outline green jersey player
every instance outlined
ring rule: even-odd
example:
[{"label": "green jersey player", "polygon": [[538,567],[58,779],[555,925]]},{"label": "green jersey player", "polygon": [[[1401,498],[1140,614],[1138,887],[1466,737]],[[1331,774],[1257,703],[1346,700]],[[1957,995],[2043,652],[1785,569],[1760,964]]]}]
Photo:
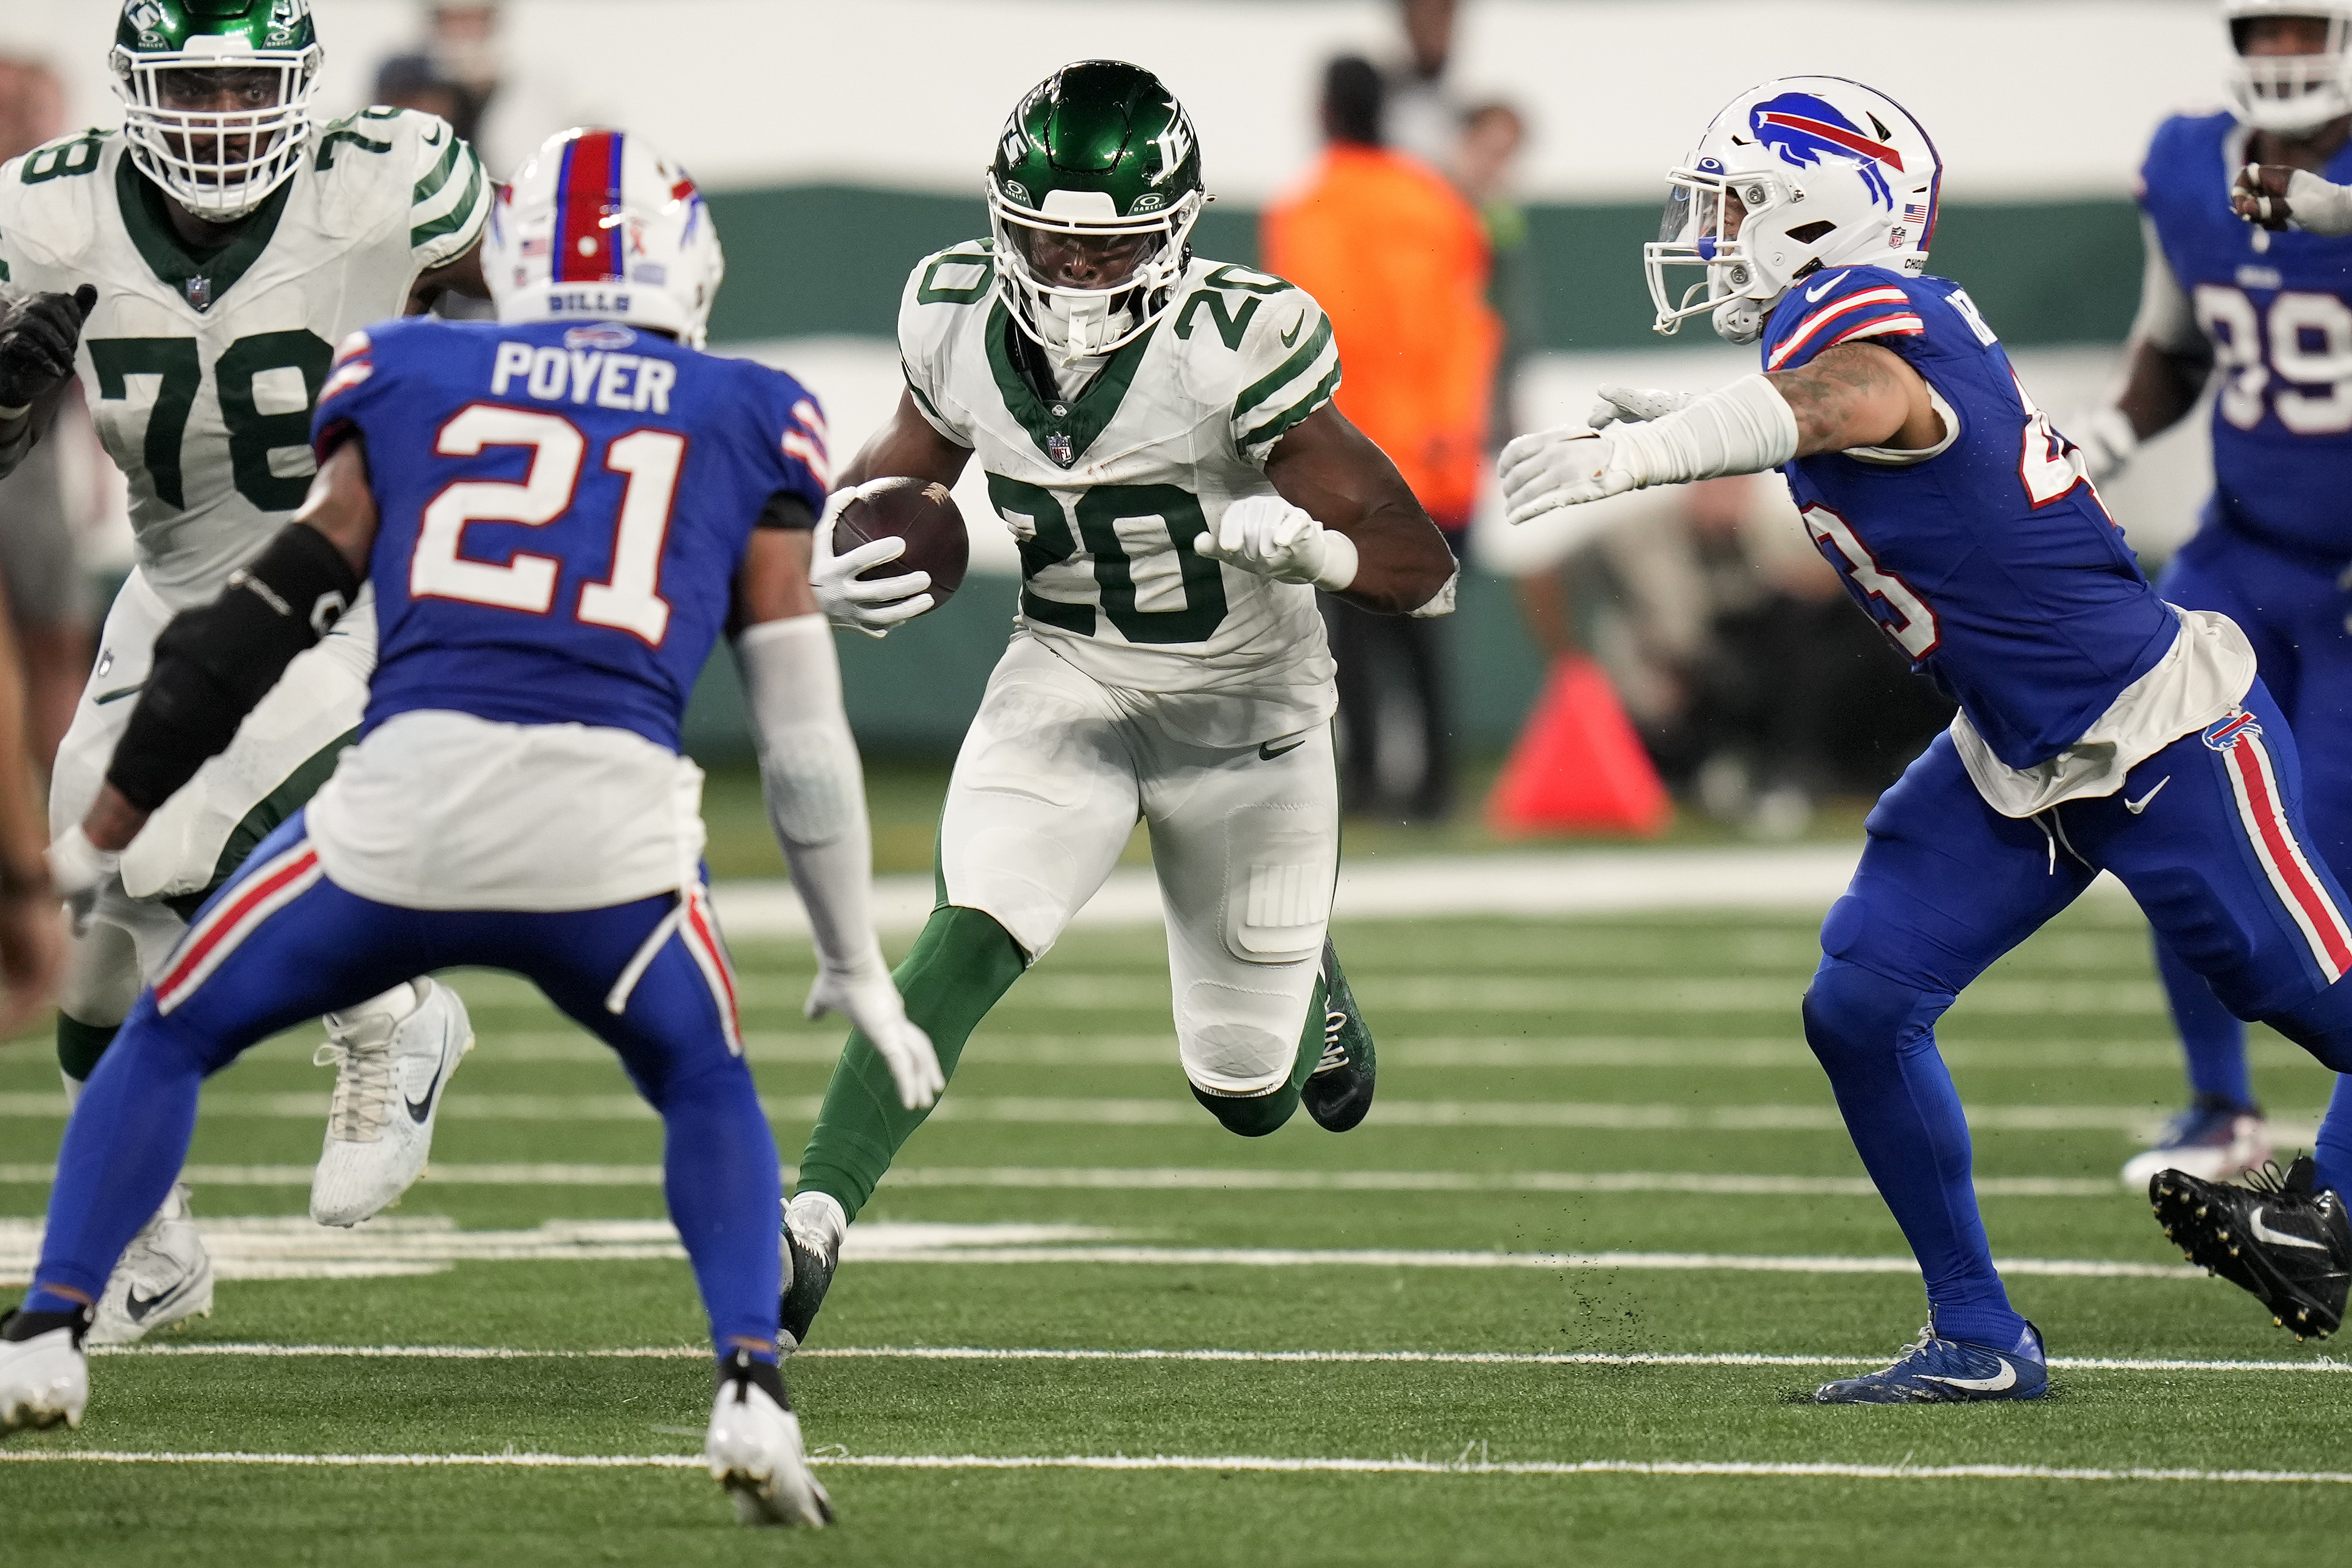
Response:
[{"label": "green jersey player", "polygon": [[[153,642],[176,610],[206,602],[272,539],[303,500],[315,466],[308,446],[309,416],[339,341],[369,322],[424,309],[445,289],[484,294],[476,251],[494,192],[472,151],[438,118],[384,108],[316,125],[310,112],[321,56],[306,0],[128,0],[110,60],[125,124],[56,141],[0,168],[0,279],[16,297],[23,331],[74,343],[60,325],[88,308],[72,360],[104,443],[129,479],[137,563],[109,614],[94,670],[56,763],[49,808],[60,862],[98,855],[74,827],[96,795],[146,677]],[[75,948],[61,993],[59,1054],[71,1097],[197,903],[322,781],[360,718],[375,644],[372,612],[346,616],[246,722],[234,745],[161,808],[76,918]],[[354,1225],[395,1198],[422,1168],[443,1079],[472,1039],[461,1003],[423,978],[327,1023],[339,1079],[311,1209],[323,1223]],[[179,1191],[127,1253],[100,1307],[93,1339],[118,1342],[210,1307],[211,1272]],[[24,447],[0,407],[0,468]]]},{"label": "green jersey player", "polygon": [[[993,237],[927,257],[908,279],[898,323],[907,386],[895,417],[852,461],[826,516],[835,517],[861,483],[896,475],[951,485],[977,454],[994,510],[1017,538],[1024,575],[1017,626],[959,755],[940,828],[938,908],[896,979],[949,1072],[972,1027],[1105,880],[1139,819],[1147,824],[1165,910],[1179,1050],[1194,1095],[1225,1126],[1246,1136],[1272,1132],[1303,1101],[1324,1127],[1351,1128],[1370,1107],[1374,1060],[1326,940],[1339,829],[1329,723],[1337,700],[1316,589],[1381,612],[1433,615],[1451,610],[1455,563],[1443,539],[1387,458],[1330,404],[1341,374],[1330,324],[1314,300],[1276,277],[1192,256],[1188,237],[1206,198],[1190,117],[1154,76],[1130,64],[1090,60],[1065,68],[1024,98],[1003,132],[987,184]],[[923,1114],[902,1110],[879,1054],[853,1034],[825,1096],[788,1215],[787,1343],[803,1339],[829,1279],[841,1236]],[[883,540],[835,557],[821,527],[816,585],[838,622],[877,631],[928,606],[919,573],[866,584],[852,579],[903,548]]]}]

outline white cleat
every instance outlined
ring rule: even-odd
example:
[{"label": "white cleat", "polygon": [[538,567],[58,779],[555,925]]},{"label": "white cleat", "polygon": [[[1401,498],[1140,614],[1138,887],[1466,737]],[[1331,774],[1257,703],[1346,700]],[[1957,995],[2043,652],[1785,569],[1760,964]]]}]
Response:
[{"label": "white cleat", "polygon": [[[713,1477],[733,1496],[739,1521],[750,1525],[824,1527],[834,1517],[828,1495],[814,1476],[805,1457],[800,1426],[775,1370],[739,1353],[734,1364],[723,1370],[706,1440],[705,1458]],[[773,1381],[775,1393],[761,1384]]]},{"label": "white cleat", "polygon": [[214,1303],[214,1270],[200,1233],[191,1215],[188,1187],[175,1183],[169,1198],[123,1251],[98,1304],[86,1342],[100,1346],[134,1343],[156,1330],[193,1317],[210,1315]]},{"label": "white cleat", "polygon": [[2173,1169],[2209,1183],[2229,1183],[2246,1173],[2258,1170],[2273,1158],[2273,1149],[2266,1125],[2258,1110],[2202,1099],[2168,1122],[2151,1146],[2128,1161],[2120,1173],[2124,1186],[2144,1194],[2154,1177]]},{"label": "white cleat", "polygon": [[420,1175],[429,1157],[433,1131],[447,1079],[475,1043],[467,1010],[454,991],[421,977],[350,1012],[327,1016],[331,1039],[314,1053],[314,1063],[338,1067],[330,1121],[311,1189],[310,1214],[322,1226],[351,1226],[367,1220],[394,1203]]},{"label": "white cleat", "polygon": [[[72,1327],[62,1326],[23,1341],[0,1340],[0,1437],[16,1430],[39,1430],[61,1426],[79,1428],[88,1398],[87,1362]],[[13,1311],[0,1317],[0,1327],[17,1315]]]}]

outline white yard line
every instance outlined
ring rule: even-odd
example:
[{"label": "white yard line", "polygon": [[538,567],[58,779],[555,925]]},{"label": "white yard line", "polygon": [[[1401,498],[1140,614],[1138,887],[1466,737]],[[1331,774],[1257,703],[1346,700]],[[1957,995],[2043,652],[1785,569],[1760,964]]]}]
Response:
[{"label": "white yard line", "polygon": [[[1703,1195],[1826,1196],[1876,1198],[1876,1189],[1866,1176],[1812,1176],[1668,1172],[1511,1172],[1265,1170],[1212,1167],[893,1167],[882,1184],[890,1188],[1046,1190],[1678,1194]],[[424,1180],[437,1186],[660,1188],[664,1176],[657,1164],[433,1164]],[[2068,1177],[1978,1177],[1975,1188],[1980,1197],[2105,1198],[2130,1191],[2113,1180]],[[185,1168],[183,1178],[195,1187],[308,1187],[315,1167],[287,1164],[252,1166],[195,1165]],[[0,1185],[47,1186],[55,1180],[54,1165],[0,1163]],[[796,1179],[796,1169],[781,1172],[788,1185]]]},{"label": "white yard line", "polygon": [[[877,1223],[852,1227],[843,1256],[873,1263],[995,1265],[1406,1268],[1917,1275],[1911,1258],[1626,1251],[1566,1253],[1423,1249],[1326,1249],[1152,1246],[1107,1241],[1118,1233],[1090,1226]],[[349,1230],[327,1229],[299,1217],[207,1220],[204,1231],[217,1277],[289,1279],[433,1272],[459,1263],[676,1260],[685,1256],[668,1222],[659,1220],[561,1220],[527,1230],[459,1230],[446,1217],[379,1221]],[[2201,1271],[2183,1265],[2111,1260],[2011,1258],[1998,1264],[2011,1277],[2184,1279],[2201,1278]],[[37,1261],[42,1226],[30,1220],[0,1220],[0,1280],[22,1279]]]},{"label": "white yard line", "polygon": [[[882,1346],[824,1348],[797,1352],[799,1359],[966,1362],[1154,1362],[1244,1363],[1494,1365],[1497,1366],[1816,1367],[1884,1364],[1886,1356],[1706,1352],[1284,1351]],[[215,1343],[93,1347],[90,1354],[116,1356],[300,1358],[377,1360],[658,1360],[707,1361],[712,1352],[701,1346],[549,1350],[508,1347]],[[2048,1363],[2054,1369],[2232,1373],[2352,1373],[2352,1363],[2331,1360],[2281,1361],[2055,1357]]]},{"label": "white yard line", "polygon": [[[1369,1016],[1376,1020],[1412,1014],[1752,1015],[1794,1019],[1808,980],[1805,970],[1761,975],[1693,976],[1682,972],[1654,973],[1627,967],[1615,972],[1539,975],[1365,972],[1357,988]],[[1956,1016],[2162,1016],[2167,1004],[2155,980],[2145,973],[2108,977],[1988,977],[1969,988],[1956,1007]],[[1024,977],[1009,995],[1008,1011],[1079,1011],[1093,1016],[1167,1016],[1171,1005],[1165,971],[1111,973],[1045,970]],[[799,1017],[809,983],[800,975],[754,972],[738,976],[738,1000],[750,1014]],[[459,987],[484,991],[482,1012],[527,1007],[540,1019],[545,1005],[521,987],[489,990],[469,977]]]},{"label": "white yard line", "polygon": [[[1467,1128],[1477,1127],[1845,1133],[1838,1110],[1830,1102],[1755,1102],[1709,1106],[1674,1102],[1382,1100],[1376,1103],[1370,1121],[1391,1127]],[[1189,1100],[1160,1097],[950,1096],[931,1112],[932,1121],[1010,1124],[1129,1126],[1193,1125],[1205,1114]],[[467,1121],[649,1121],[656,1119],[651,1108],[632,1095],[469,1094],[461,1088],[446,1097],[442,1115]],[[1969,1110],[1970,1125],[1985,1131],[2102,1131],[2144,1136],[2155,1120],[2147,1105],[1979,1105]],[[260,1092],[226,1090],[206,1094],[202,1108],[213,1119],[323,1121],[329,1105],[326,1092]],[[0,1092],[0,1118],[61,1121],[67,1113],[62,1096],[46,1091]],[[761,1102],[770,1119],[797,1124],[814,1120],[822,1098],[768,1096]],[[2318,1122],[2316,1111],[2273,1119],[2271,1132],[2282,1143],[2308,1142]]]},{"label": "white yard line", "polygon": [[[1716,850],[1609,850],[1389,858],[1342,858],[1333,915],[1339,920],[1409,920],[1454,915],[1573,915],[1648,910],[1746,909],[1818,914],[1843,891],[1859,857],[1860,844]],[[806,916],[797,894],[782,880],[729,880],[714,889],[720,917],[731,936],[785,937],[807,934]],[[1072,922],[1078,929],[1157,928],[1163,922],[1157,882],[1149,868],[1122,868],[1115,872]],[[875,919],[887,931],[919,931],[937,900],[934,879],[926,873],[876,878]]]},{"label": "white yard line", "polygon": [[[2070,1468],[2001,1465],[1890,1466],[1818,1462],[1696,1461],[1603,1459],[1493,1463],[1440,1459],[1248,1456],[1109,1456],[854,1455],[820,1452],[810,1456],[815,1465],[847,1468],[943,1470],[1069,1469],[1104,1471],[1178,1471],[1538,1477],[1621,1475],[1674,1478],[1767,1478],[1908,1480],[1997,1480],[2352,1486],[2352,1472]],[[580,1456],[541,1454],[338,1454],[0,1449],[0,1462],[210,1465],[351,1468],[456,1468],[700,1469],[705,1462],[695,1455]]]}]

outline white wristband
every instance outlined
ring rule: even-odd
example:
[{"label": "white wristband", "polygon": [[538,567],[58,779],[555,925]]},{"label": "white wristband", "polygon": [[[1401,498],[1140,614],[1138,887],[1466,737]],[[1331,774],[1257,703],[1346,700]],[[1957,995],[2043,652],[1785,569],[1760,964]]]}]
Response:
[{"label": "white wristband", "polygon": [[1757,472],[1777,468],[1796,457],[1800,432],[1793,410],[1769,380],[1759,373],[1695,398],[1684,407],[1651,422],[1613,425],[1609,433],[1615,445],[1614,460],[1641,487]]},{"label": "white wristband", "polygon": [[2336,237],[2352,233],[2352,186],[2335,184],[2308,171],[2297,170],[2291,175],[2285,194],[2288,210],[2294,226],[2315,235]]},{"label": "white wristband", "polygon": [[1351,537],[1326,528],[1320,535],[1324,549],[1322,563],[1313,580],[1313,585],[1325,592],[1337,593],[1349,587],[1360,571],[1360,552]]}]

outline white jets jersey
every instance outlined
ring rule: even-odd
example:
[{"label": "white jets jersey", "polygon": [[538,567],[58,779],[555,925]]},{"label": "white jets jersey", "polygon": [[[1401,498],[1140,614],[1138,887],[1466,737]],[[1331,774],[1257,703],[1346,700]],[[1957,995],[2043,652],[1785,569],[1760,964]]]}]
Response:
[{"label": "white jets jersey", "polygon": [[94,131],[49,143],[0,167],[0,279],[25,289],[69,292],[89,282],[100,296],[82,333],[78,369],[102,440],[131,484],[131,513],[142,574],[172,609],[209,600],[233,571],[259,553],[303,498],[316,466],[309,447],[310,415],[338,342],[357,328],[403,313],[418,274],[458,258],[478,240],[493,195],[476,155],[440,119],[415,111],[376,108],[313,130],[299,168],[218,248],[192,252],[169,226],[163,192],[137,174],[121,132]]},{"label": "white jets jersey", "polygon": [[1198,555],[1193,541],[1239,497],[1274,493],[1263,467],[1279,437],[1333,397],[1341,372],[1329,322],[1311,296],[1279,279],[1238,266],[1195,258],[1179,283],[1177,302],[1145,336],[1109,355],[1075,395],[1044,397],[1018,369],[1013,326],[996,290],[992,246],[983,240],[927,257],[908,279],[898,325],[906,376],[918,408],[944,437],[976,452],[994,510],[1018,540],[1024,574],[1020,625],[1071,664],[1108,687],[1202,700],[1160,704],[1170,721],[1205,745],[1244,745],[1323,722],[1336,708],[1332,665],[1311,586],[1278,583]]}]

